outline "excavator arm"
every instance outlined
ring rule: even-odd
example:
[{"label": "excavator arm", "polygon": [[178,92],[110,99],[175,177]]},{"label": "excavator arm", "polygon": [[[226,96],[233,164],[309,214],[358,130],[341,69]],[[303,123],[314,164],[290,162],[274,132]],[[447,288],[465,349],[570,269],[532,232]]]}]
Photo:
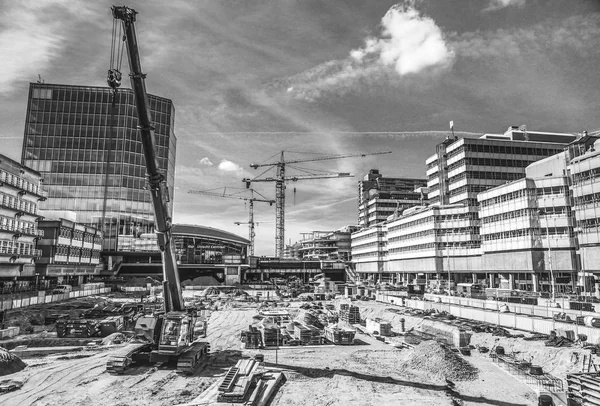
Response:
[{"label": "excavator arm", "polygon": [[[131,85],[134,94],[139,126],[149,185],[155,216],[157,237],[162,256],[164,281],[164,288],[165,312],[185,310],[171,233],[171,220],[168,215],[167,204],[169,198],[164,176],[160,172],[156,157],[156,143],[145,83],[145,75],[142,70],[135,28],[136,11],[126,6],[112,6],[112,12],[114,19],[122,21],[124,36],[129,60]],[[120,85],[121,73],[111,67],[108,77],[108,84],[115,90]]]}]

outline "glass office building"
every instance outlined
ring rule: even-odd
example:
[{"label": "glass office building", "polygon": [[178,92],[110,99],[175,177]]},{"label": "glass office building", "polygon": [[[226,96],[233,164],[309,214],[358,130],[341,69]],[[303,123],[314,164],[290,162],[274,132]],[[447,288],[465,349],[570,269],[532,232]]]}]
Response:
[{"label": "glass office building", "polygon": [[[146,189],[147,182],[145,165],[133,92],[129,89],[118,89],[114,115],[111,106],[112,90],[106,87],[78,86],[30,83],[22,156],[22,163],[41,173],[43,177],[43,187],[48,193],[48,200],[39,205],[42,210],[66,210],[76,212],[76,222],[93,226],[105,231],[103,249],[107,251],[117,251],[119,236],[136,236],[154,231],[154,214],[149,193]],[[174,132],[174,108],[171,100],[149,95],[150,109],[155,128],[155,138],[157,146],[157,161],[165,176],[169,193],[169,213],[172,217],[172,205],[176,149],[176,138]]]}]

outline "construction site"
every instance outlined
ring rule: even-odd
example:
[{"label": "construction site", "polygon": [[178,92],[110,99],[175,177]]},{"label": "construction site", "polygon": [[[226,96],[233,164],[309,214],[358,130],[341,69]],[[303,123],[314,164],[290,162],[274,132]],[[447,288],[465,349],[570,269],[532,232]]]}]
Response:
[{"label": "construction site", "polygon": [[498,324],[457,317],[444,310],[420,310],[396,297],[394,304],[376,298],[347,296],[339,292],[323,292],[319,288],[295,298],[284,298],[287,288],[282,284],[278,293],[272,292],[267,299],[241,287],[212,287],[183,290],[186,307],[194,311],[192,355],[187,350],[176,358],[162,357],[148,333],[163,305],[162,292],[146,296],[142,302],[138,293],[110,292],[15,308],[6,312],[0,345],[0,403],[8,405],[42,405],[59,404],[88,405],[215,405],[224,404],[269,405],[349,405],[353,404],[476,405],[592,405],[600,375],[597,369],[599,346],[571,329],[557,329],[548,334],[504,328]]},{"label": "construction site", "polygon": [[[559,141],[521,150],[518,143],[535,142],[537,135],[523,126],[511,126],[506,134],[458,139],[450,120],[451,133],[428,161],[427,179],[385,178],[373,168],[359,184],[359,221],[334,229],[301,233],[303,240],[286,245],[286,200],[286,187],[293,181],[350,178],[352,173],[298,167],[306,163],[388,154],[392,151],[354,152],[337,154],[282,151],[248,167],[256,171],[254,178],[233,162],[222,158],[217,170],[242,174],[244,187],[186,191],[203,199],[221,198],[242,200],[248,209],[248,220],[229,223],[248,226],[248,238],[204,225],[173,224],[174,143],[163,133],[173,134],[173,102],[147,94],[136,30],[138,12],[126,6],[113,6],[111,55],[106,88],[87,89],[89,94],[46,86],[41,78],[32,88],[28,113],[48,108],[58,116],[67,115],[70,102],[55,97],[99,101],[108,152],[96,166],[105,168],[97,191],[92,224],[37,215],[37,204],[49,196],[38,188],[43,181],[41,169],[52,167],[52,155],[40,166],[36,153],[25,154],[38,168],[18,171],[30,180],[2,172],[1,186],[9,185],[11,195],[3,195],[0,289],[0,405],[116,405],[202,406],[213,405],[280,406],[412,405],[491,406],[600,406],[600,314],[592,303],[600,303],[600,277],[584,271],[580,247],[549,242],[569,238],[585,229],[555,217],[571,215],[567,180],[552,183],[547,173],[536,193],[533,180],[516,190],[491,189],[519,179],[525,168],[574,144],[590,153],[596,153],[587,135],[548,133]],[[460,179],[474,178],[457,172],[457,158],[466,152],[532,156],[522,160],[470,161],[469,165],[514,165],[520,172],[476,172],[496,183],[457,186]],[[136,166],[126,167],[127,178],[112,181],[112,141],[123,134],[123,121],[135,128]],[[274,222],[274,257],[255,255],[256,225]],[[537,237],[530,251],[519,248],[525,262],[505,265],[518,256],[492,240]],[[522,230],[484,230],[483,225],[527,215],[537,219]],[[141,200],[134,205],[109,198],[109,182],[114,194],[123,182]],[[254,203],[274,205],[275,221],[255,220]],[[529,205],[500,212],[494,205],[530,194]],[[266,182],[274,184],[274,198],[267,197],[250,186]],[[119,211],[135,206],[147,212],[121,219]],[[539,216],[554,216],[552,233],[545,217],[545,243]],[[545,207],[533,203],[537,196],[551,196]],[[92,178],[76,178],[73,193]],[[120,89],[124,75],[129,75],[132,89]],[[80,172],[91,165],[60,166]],[[208,157],[196,161],[207,168],[214,165]],[[340,204],[337,198],[311,211]],[[468,138],[468,148],[449,150]],[[350,53],[357,61],[367,55],[355,50]],[[36,131],[37,117],[33,112],[29,127]],[[513,149],[487,142],[516,143]],[[442,178],[452,171],[453,188]],[[589,229],[600,224],[595,220],[581,223]],[[489,209],[478,218],[477,203]],[[129,115],[125,121],[118,116],[120,106]],[[77,113],[94,109],[76,105]],[[451,200],[465,193],[469,201]],[[123,59],[129,61],[129,72],[123,71]],[[75,194],[65,199],[79,203]]]}]

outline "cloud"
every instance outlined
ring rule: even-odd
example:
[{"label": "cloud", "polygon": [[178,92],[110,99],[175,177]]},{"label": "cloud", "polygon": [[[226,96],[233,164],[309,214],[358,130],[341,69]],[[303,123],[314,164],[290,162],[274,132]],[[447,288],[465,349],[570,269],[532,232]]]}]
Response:
[{"label": "cloud", "polygon": [[420,14],[414,7],[413,2],[397,4],[390,8],[381,20],[382,32],[380,37],[366,39],[364,47],[351,51],[351,57],[360,62],[371,61],[380,63],[386,66],[392,66],[396,72],[401,76],[418,73],[429,67],[447,65],[453,58],[452,51],[448,49],[441,30],[431,18]]},{"label": "cloud", "polygon": [[448,46],[441,30],[432,19],[416,10],[414,1],[396,4],[388,10],[381,20],[380,35],[366,38],[362,47],[352,50],[347,58],[340,60],[331,60],[292,77],[273,82],[272,87],[283,89],[290,96],[308,101],[314,101],[326,94],[333,94],[341,96],[359,88],[372,88],[374,84],[392,82],[408,75],[413,75],[436,69],[442,69],[450,65],[454,58],[453,52]]},{"label": "cloud", "polygon": [[205,157],[201,159],[197,162],[201,165],[209,166],[213,166],[213,164],[208,157]]},{"label": "cloud", "polygon": [[460,59],[465,58],[482,59],[499,58],[503,59],[521,57],[529,63],[539,57],[543,56],[547,58],[557,54],[560,59],[565,59],[565,51],[577,53],[581,56],[587,56],[598,53],[598,48],[590,45],[600,36],[600,16],[596,15],[584,16],[576,15],[565,19],[558,24],[539,23],[526,28],[514,29],[498,29],[494,31],[481,32],[477,31],[469,32],[459,35],[454,34],[450,36],[451,40],[450,46]]},{"label": "cloud", "polygon": [[242,167],[238,165],[231,161],[222,159],[218,166],[219,171],[232,172],[242,171],[243,169]]},{"label": "cloud", "polygon": [[[3,56],[2,73],[0,77],[0,93],[6,93],[16,90],[24,82],[32,81],[38,78],[38,73],[44,76],[44,72],[52,69],[55,60],[59,60],[70,43],[71,37],[69,32],[83,20],[90,20],[94,15],[93,11],[97,5],[80,2],[74,7],[71,1],[65,0],[50,0],[42,2],[31,0],[16,2],[4,2],[0,16],[0,46],[0,50]],[[64,21],[71,21],[66,26]]]},{"label": "cloud", "polygon": [[490,0],[489,6],[485,9],[482,11],[494,11],[505,8],[511,6],[521,7],[525,5],[525,0]]}]

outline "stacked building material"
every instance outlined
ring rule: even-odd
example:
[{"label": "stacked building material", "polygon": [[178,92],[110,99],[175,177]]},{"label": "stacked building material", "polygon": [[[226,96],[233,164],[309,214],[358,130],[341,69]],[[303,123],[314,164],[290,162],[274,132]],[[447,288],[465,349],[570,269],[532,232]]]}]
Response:
[{"label": "stacked building material", "polygon": [[340,319],[351,324],[355,324],[360,323],[361,319],[360,318],[360,312],[358,307],[353,305],[345,304],[340,304]]},{"label": "stacked building material", "polygon": [[249,349],[255,349],[263,347],[261,332],[254,326],[250,325],[247,331],[241,331],[241,341],[245,344],[244,348]]},{"label": "stacked building material", "polygon": [[57,337],[62,338],[84,338],[98,336],[100,332],[99,320],[92,320],[80,319],[78,320],[61,320],[57,321],[56,325]]},{"label": "stacked building material", "polygon": [[263,320],[258,324],[258,329],[260,332],[263,345],[267,347],[270,346],[277,346],[282,344],[283,340],[283,336],[281,333],[280,328],[277,324]]},{"label": "stacked building material", "polygon": [[299,323],[295,323],[294,326],[294,337],[298,340],[299,340],[304,344],[308,344],[311,340],[312,337],[312,333],[310,329],[309,329],[305,326]]},{"label": "stacked building material", "polygon": [[334,344],[341,345],[352,345],[354,342],[354,338],[357,330],[341,328],[334,326],[327,326],[324,330],[324,334],[326,339]]},{"label": "stacked building material", "polygon": [[567,394],[569,405],[600,405],[600,374],[596,373],[579,373],[575,374],[567,374]]},{"label": "stacked building material", "polygon": [[470,343],[471,333],[460,327],[449,325],[433,320],[424,319],[419,326],[420,331],[436,338],[434,339],[443,339],[446,343],[454,346],[460,348],[468,346]]},{"label": "stacked building material", "polygon": [[391,324],[385,321],[378,318],[373,319],[366,319],[366,329],[370,334],[376,333],[382,336],[391,336],[392,334],[391,328]]}]

